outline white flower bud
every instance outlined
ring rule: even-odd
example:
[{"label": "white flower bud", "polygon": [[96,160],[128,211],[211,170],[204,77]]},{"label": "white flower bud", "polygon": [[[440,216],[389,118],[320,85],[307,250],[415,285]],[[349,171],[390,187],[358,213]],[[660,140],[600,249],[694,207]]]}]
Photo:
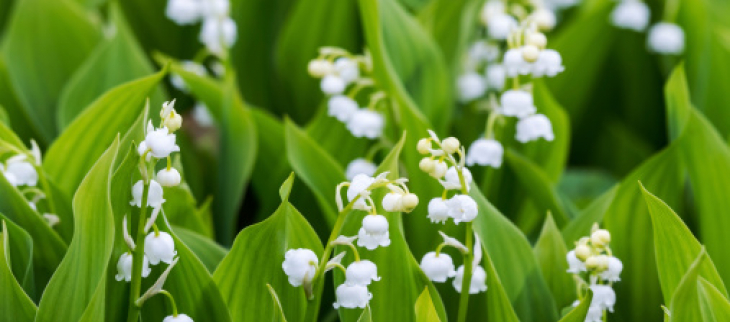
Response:
[{"label": "white flower bud", "polygon": [[418,152],[422,154],[429,154],[432,148],[431,140],[425,138],[418,140],[417,148]]},{"label": "white flower bud", "polygon": [[459,140],[454,137],[448,137],[442,141],[442,147],[444,151],[448,154],[452,154],[457,152],[460,146],[460,144]]},{"label": "white flower bud", "polygon": [[516,124],[516,139],[522,143],[525,143],[542,138],[548,141],[554,141],[554,136],[550,120],[545,115],[539,114],[532,115],[523,118]]},{"label": "white flower bud", "polygon": [[454,277],[456,273],[452,258],[447,254],[443,253],[437,254],[434,252],[430,252],[425,254],[421,261],[420,265],[421,269],[431,281],[443,283],[449,278]]},{"label": "white flower bud", "polygon": [[351,181],[355,176],[359,174],[363,174],[369,176],[373,176],[377,170],[377,166],[373,163],[367,160],[360,158],[354,160],[349,163],[346,169],[346,178]]},{"label": "white flower bud", "polygon": [[194,322],[192,318],[191,318],[185,314],[178,314],[177,316],[173,316],[173,315],[165,317],[163,320],[163,322]]},{"label": "white flower bud", "polygon": [[285,254],[285,259],[282,265],[283,270],[288,277],[289,282],[292,286],[297,287],[309,283],[316,273],[319,259],[313,251],[305,248],[301,248],[299,249],[289,249]]},{"label": "white flower bud", "polygon": [[617,258],[612,256],[608,258],[607,269],[600,274],[600,278],[608,282],[616,282],[620,281],[620,275],[623,269],[623,263]]},{"label": "white flower bud", "polygon": [[[119,260],[117,264],[117,268],[118,272],[115,276],[116,281],[123,281],[130,282],[132,278],[133,256],[131,253],[126,252],[121,255]],[[149,261],[147,257],[148,256],[144,256],[143,261],[142,277],[148,277],[151,271],[149,267]]]},{"label": "white flower bud", "polygon": [[389,224],[386,218],[381,215],[366,215],[363,219],[361,228],[358,233],[358,238],[357,242],[358,246],[367,248],[369,250],[373,250],[380,246],[381,247],[386,247],[390,245],[389,232],[388,230]]},{"label": "white flower bud", "polygon": [[609,242],[610,244],[611,238],[610,234],[607,230],[603,229],[600,229],[598,230],[597,230],[591,234],[591,243],[596,246],[599,247],[605,247]]},{"label": "white flower bud", "polygon": [[546,36],[542,33],[538,32],[533,32],[528,35],[527,40],[527,44],[534,46],[540,49],[544,49],[547,44],[547,40]]},{"label": "white flower bud", "polygon": [[[444,189],[451,190],[462,190],[462,183],[459,176],[455,166],[451,166],[448,170],[445,175],[445,179],[440,181]],[[462,174],[467,191],[470,190],[473,179],[472,175],[468,168],[464,167],[462,169]]]},{"label": "white flower bud", "polygon": [[348,121],[346,125],[348,130],[356,137],[365,137],[370,139],[374,139],[378,138],[382,135],[382,131],[385,124],[385,120],[381,114],[367,109],[360,109],[354,113]]},{"label": "white flower bud", "polygon": [[[477,294],[486,291],[487,289],[486,281],[487,277],[485,270],[479,265],[474,265],[470,284],[469,294]],[[453,285],[457,292],[461,293],[463,281],[464,273],[464,264],[458,268],[455,277],[453,281]]]},{"label": "white flower bud", "polygon": [[456,195],[450,199],[446,201],[447,206],[449,210],[449,216],[454,219],[454,223],[458,224],[462,222],[470,222],[476,218],[478,211],[478,206],[472,197],[465,195]]},{"label": "white flower bud", "polygon": [[459,76],[457,83],[457,87],[459,95],[460,102],[469,102],[474,100],[484,95],[487,89],[487,85],[481,75],[472,72]]},{"label": "white flower bud", "polygon": [[342,122],[346,122],[358,111],[359,107],[357,102],[351,98],[347,96],[343,95],[335,95],[330,97],[328,101],[328,115],[332,116],[336,118]]},{"label": "white flower bud", "polygon": [[337,301],[333,305],[335,309],[344,308],[365,308],[372,298],[372,294],[368,290],[366,286],[358,285],[348,285],[346,282],[337,287],[336,291]]},{"label": "white flower bud", "polygon": [[333,95],[342,94],[346,87],[346,83],[343,79],[338,76],[334,75],[327,75],[322,78],[320,85],[322,92],[328,95]]},{"label": "white flower bud", "polygon": [[641,1],[631,0],[624,1],[620,1],[618,5],[614,9],[611,14],[611,22],[615,27],[633,30],[639,32],[643,31],[648,25],[650,18],[650,10],[648,6]]},{"label": "white flower bud", "polygon": [[449,213],[449,209],[447,204],[445,200],[444,201],[441,197],[437,197],[432,199],[429,203],[428,208],[428,218],[434,223],[443,223],[450,218]]},{"label": "white flower bud", "polygon": [[331,74],[335,72],[335,68],[333,64],[329,61],[325,59],[316,59],[308,62],[308,71],[311,76],[316,77],[324,77]]},{"label": "white flower bud", "polygon": [[180,184],[181,180],[181,176],[179,172],[174,168],[166,169],[168,168],[162,168],[157,174],[157,179],[162,186],[169,187],[176,186]]},{"label": "white flower bud", "polygon": [[576,255],[576,250],[572,250],[567,253],[566,257],[569,267],[570,268],[566,271],[569,273],[576,274],[586,271],[586,266],[584,262],[579,259]]},{"label": "white flower bud", "polygon": [[356,261],[352,263],[347,267],[346,272],[346,284],[351,285],[359,285],[366,286],[370,284],[371,282],[380,280],[380,278],[377,274],[377,266],[372,262],[368,260],[362,260],[360,261]]},{"label": "white flower bud", "polygon": [[497,140],[481,138],[472,143],[472,144],[469,148],[466,158],[466,164],[470,166],[477,164],[483,166],[490,166],[494,168],[498,168],[501,166],[503,157],[504,150],[501,144]]},{"label": "white flower bud", "polygon": [[170,265],[177,253],[175,250],[174,240],[168,233],[164,232],[151,232],[145,239],[145,254],[149,260],[150,264],[156,265],[161,261]]},{"label": "white flower bud", "polygon": [[[159,208],[166,201],[163,197],[163,190],[161,185],[155,180],[151,180],[150,185],[148,191],[147,206],[154,208]],[[138,180],[132,188],[132,193],[133,199],[130,203],[131,206],[141,207],[142,201],[142,196],[144,187],[144,183],[142,180]]]},{"label": "white flower bud", "polygon": [[187,25],[196,23],[201,17],[201,10],[202,10],[200,2],[196,0],[169,0],[166,9],[166,16],[177,24],[180,25]]},{"label": "white flower bud", "polygon": [[662,22],[656,24],[649,29],[648,42],[649,49],[660,54],[671,54],[676,55],[680,54],[684,51],[685,41],[685,36],[682,28],[675,24]]}]

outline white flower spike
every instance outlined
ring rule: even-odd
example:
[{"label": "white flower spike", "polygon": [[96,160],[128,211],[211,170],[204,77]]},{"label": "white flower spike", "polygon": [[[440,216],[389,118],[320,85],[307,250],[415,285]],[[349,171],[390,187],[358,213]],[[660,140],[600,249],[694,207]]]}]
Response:
[{"label": "white flower spike", "polygon": [[372,262],[368,260],[363,260],[359,261],[356,261],[352,263],[347,267],[346,272],[346,284],[353,285],[357,285],[366,286],[375,281],[379,281],[380,277],[377,274],[377,266]]},{"label": "white flower spike", "polygon": [[151,265],[156,265],[162,262],[169,264],[171,264],[177,253],[175,249],[174,241],[170,234],[163,232],[151,232],[145,239],[145,253]]},{"label": "white flower spike", "polygon": [[494,168],[499,168],[502,163],[504,150],[502,144],[493,139],[487,139],[481,138],[472,143],[467,153],[466,160],[466,164],[470,166],[476,165],[485,166],[490,166]]},{"label": "white flower spike", "polygon": [[389,224],[385,216],[379,215],[366,215],[363,219],[361,228],[358,233],[358,239],[357,243],[359,247],[364,247],[369,250],[373,250],[379,247],[386,247],[390,245],[389,232],[388,230]]},{"label": "white flower spike", "polygon": [[286,252],[284,261],[282,267],[285,273],[288,277],[289,282],[292,286],[297,287],[309,283],[316,273],[318,262],[319,259],[315,253],[309,249],[302,248],[298,249],[291,249]]},{"label": "white flower spike", "polygon": [[333,305],[335,309],[344,308],[365,308],[372,298],[372,294],[368,290],[366,286],[358,285],[348,285],[346,282],[337,287],[336,291],[337,301]]},{"label": "white flower spike", "polygon": [[452,258],[448,254],[440,253],[437,256],[435,252],[430,252],[425,254],[421,261],[420,266],[422,270],[431,281],[436,282],[443,283],[449,278],[454,277],[456,273]]}]

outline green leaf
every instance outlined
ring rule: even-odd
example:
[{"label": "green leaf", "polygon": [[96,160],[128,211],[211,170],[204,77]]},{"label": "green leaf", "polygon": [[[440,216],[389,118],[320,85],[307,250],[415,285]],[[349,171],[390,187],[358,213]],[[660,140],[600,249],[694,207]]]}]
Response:
[{"label": "green leaf", "polygon": [[281,267],[286,251],[290,249],[301,248],[311,249],[316,255],[321,256],[323,249],[319,238],[301,213],[288,202],[284,200],[274,214],[260,223],[249,226],[239,233],[230,251],[219,265],[214,274],[214,279],[230,311],[232,320],[237,321],[261,321],[270,320],[275,307],[268,294],[267,283],[275,290],[281,300],[284,315],[299,321],[304,314],[307,304],[303,288],[291,286]]},{"label": "green leaf", "polygon": [[567,314],[558,321],[560,322],[584,322],[592,301],[593,293],[589,288],[586,295],[579,305],[573,309]]},{"label": "green leaf", "polygon": [[[86,61],[76,70],[61,94],[59,101],[57,123],[60,130],[64,129],[98,97],[113,88],[124,83],[153,74],[153,67],[138,44],[119,9],[117,4],[113,3],[110,8],[111,19],[115,33],[110,39],[104,41],[97,46]],[[157,106],[163,102],[163,93],[158,89],[153,92],[152,106]]]},{"label": "green leaf", "polygon": [[2,53],[6,60],[10,78],[14,84],[21,102],[41,135],[40,139],[48,144],[56,134],[55,109],[61,91],[75,70],[91,52],[101,35],[90,17],[78,3],[64,0],[25,0],[17,2],[3,42]]},{"label": "green leaf", "polygon": [[702,316],[700,311],[697,285],[700,272],[706,266],[707,254],[703,248],[696,258],[691,264],[677,285],[676,289],[672,296],[669,308],[671,313],[670,322],[691,321],[702,321]]},{"label": "green leaf", "polygon": [[272,322],[285,322],[287,321],[284,315],[284,313],[279,300],[278,296],[275,291],[271,286],[270,284],[266,284],[266,285],[274,303],[274,311],[273,315]]},{"label": "green leaf", "polygon": [[104,146],[113,140],[120,133],[126,133],[131,126],[143,111],[145,98],[155,87],[166,74],[166,69],[157,74],[117,86],[99,98],[71,123],[53,144],[46,153],[43,166],[47,174],[58,184],[60,189],[69,196],[74,194],[79,184],[96,160],[104,151]]},{"label": "green leaf", "polygon": [[[501,281],[500,276],[495,268],[492,258],[490,256],[489,251],[485,246],[483,263],[487,276],[487,317],[487,321],[492,322],[518,322],[522,320],[518,317],[510,301],[510,299]],[[553,308],[552,315],[556,315]],[[482,241],[482,245],[486,246],[484,241]],[[552,302],[548,304],[552,306]]]},{"label": "green leaf", "polygon": [[10,236],[11,232],[7,229],[5,220],[2,220],[3,231],[0,235],[0,285],[4,285],[0,290],[0,320],[6,321],[29,322],[34,321],[37,309],[35,305],[25,292],[14,276],[11,266],[12,261],[21,260],[18,258],[11,258],[10,248],[15,246],[9,242],[13,236]]},{"label": "green leaf", "polygon": [[[648,191],[642,186],[642,192],[650,213],[652,221],[656,259],[656,263],[665,301],[670,300],[681,280],[692,264],[702,251],[702,246],[689,229],[668,205]],[[727,296],[727,291],[719,274],[708,255],[702,265],[696,268],[698,274],[709,281]]]},{"label": "green leaf", "polygon": [[551,215],[549,213],[544,223],[541,234],[534,247],[534,252],[544,278],[553,296],[558,308],[564,307],[569,305],[576,299],[576,294],[573,279],[567,272],[568,268],[566,257],[568,251],[564,240]]},{"label": "green leaf", "polygon": [[181,227],[172,227],[176,234],[184,243],[200,260],[203,263],[210,273],[213,273],[218,265],[226,255],[228,251],[224,248],[216,243],[212,240],[204,236],[197,233]]},{"label": "green leaf", "polygon": [[[73,201],[75,233],[66,255],[46,287],[40,302],[36,321],[74,321],[80,318],[98,290],[103,290],[106,284],[106,272],[112,253],[115,232],[110,195],[114,159],[117,155],[119,142],[119,136],[93,166],[80,185]],[[102,305],[101,314],[94,319],[103,319],[103,301],[93,301],[94,305]],[[74,296],[67,295],[70,289],[74,290]]]},{"label": "green leaf", "polygon": [[[554,301],[547,284],[543,278],[537,260],[525,235],[496,209],[482,194],[477,187],[473,186],[469,195],[474,198],[479,208],[479,214],[474,221],[474,231],[479,237],[489,256],[489,265],[493,265],[495,272],[499,273],[501,284],[508,298],[513,304],[520,321],[533,321],[557,320],[557,312]],[[490,280],[492,275],[487,272]],[[502,245],[511,245],[508,248]]]},{"label": "green leaf", "polygon": [[[414,307],[419,296],[424,288],[428,288],[440,320],[446,321],[445,311],[442,303],[434,286],[421,270],[416,260],[411,253],[405,239],[401,213],[386,213],[379,204],[376,212],[386,217],[389,223],[389,236],[392,243],[386,247],[380,247],[371,251],[361,248],[359,250],[361,258],[370,260],[377,265],[381,280],[370,285],[369,290],[374,295],[369,304],[373,321],[417,321],[414,309],[407,309]],[[380,165],[376,173],[390,172],[388,178],[392,180],[398,178],[398,163],[403,147],[407,141],[405,132],[397,145],[393,148]],[[352,211],[346,218],[340,234],[346,236],[356,235],[361,227],[363,218],[369,214],[362,211]],[[359,310],[339,308],[341,322],[358,321],[360,315]],[[335,271],[334,280],[336,286],[345,281],[341,271]],[[372,200],[381,200],[385,194],[384,189],[373,191]],[[339,245],[335,253],[348,250]],[[352,260],[352,254],[346,256],[344,261]]]},{"label": "green leaf", "polygon": [[699,277],[697,285],[703,321],[714,322],[726,321],[730,320],[730,304],[725,295],[720,292],[714,285],[701,277]]},{"label": "green leaf", "polygon": [[[425,287],[421,293],[416,301],[415,307],[416,321],[423,322],[441,322],[441,321],[432,301],[428,288],[429,287]],[[362,313],[368,312],[369,314],[369,310],[366,310]]]}]

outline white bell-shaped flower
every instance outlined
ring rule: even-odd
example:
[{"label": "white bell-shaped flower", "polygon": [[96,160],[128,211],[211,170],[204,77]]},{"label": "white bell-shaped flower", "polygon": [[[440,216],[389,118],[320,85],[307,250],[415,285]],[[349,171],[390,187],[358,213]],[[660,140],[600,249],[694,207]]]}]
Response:
[{"label": "white bell-shaped flower", "polygon": [[437,256],[435,252],[429,252],[421,259],[420,268],[431,281],[443,283],[449,278],[453,277],[457,274],[452,259],[448,254],[440,253]]},{"label": "white bell-shaped flower", "polygon": [[[163,197],[163,189],[161,185],[155,180],[151,180],[148,192],[147,206],[154,208],[159,208],[166,201]],[[131,206],[141,207],[144,184],[142,180],[138,180],[132,188],[132,195],[133,199],[130,203]]]},{"label": "white bell-shaped flower", "polygon": [[[153,130],[148,132],[143,143],[150,154],[156,158],[166,158],[173,152],[177,152],[180,150],[178,145],[176,145],[176,135],[169,133],[169,130],[165,127]],[[143,147],[141,143],[139,147]]]},{"label": "white bell-shaped flower", "polygon": [[202,4],[201,4],[200,0],[169,0],[166,9],[166,16],[177,24],[180,25],[188,25],[196,23],[201,17]]},{"label": "white bell-shaped flower", "polygon": [[607,269],[600,274],[600,278],[608,282],[615,282],[620,281],[620,275],[623,269],[623,263],[617,258],[612,256],[608,258],[608,265]]},{"label": "white bell-shaped flower", "polygon": [[192,318],[185,314],[178,314],[177,316],[173,316],[173,315],[165,317],[163,320],[163,322],[194,322]]},{"label": "white bell-shaped flower", "polygon": [[346,169],[346,178],[349,180],[353,180],[355,176],[359,174],[363,174],[370,177],[374,175],[378,167],[373,163],[369,161],[362,158],[359,158],[354,160],[349,163]]},{"label": "white bell-shaped flower", "polygon": [[489,19],[487,23],[488,33],[490,38],[497,40],[505,40],[513,29],[517,28],[518,24],[514,17],[504,13],[496,14]]},{"label": "white bell-shaped flower", "polygon": [[630,29],[639,32],[645,30],[650,20],[650,9],[646,4],[639,0],[623,0],[615,7],[611,14],[611,21],[614,26],[625,29]]},{"label": "white bell-shaped flower", "polygon": [[13,157],[8,160],[4,173],[10,184],[14,186],[36,186],[39,178],[38,174],[34,166],[30,162],[26,161],[24,157],[22,158]]},{"label": "white bell-shaped flower", "polygon": [[436,197],[431,200],[428,205],[428,218],[434,223],[444,223],[450,218],[449,213],[449,209],[446,201],[440,197]]},{"label": "white bell-shaped flower", "polygon": [[208,51],[220,57],[224,52],[226,48],[230,48],[235,42],[237,38],[237,27],[235,21],[229,17],[213,17],[211,18],[206,18],[203,23],[199,37],[200,42],[204,44]]},{"label": "white bell-shaped flower", "polygon": [[[462,190],[462,184],[455,166],[451,166],[446,172],[443,180],[439,180],[443,187],[448,190]],[[470,190],[473,179],[472,175],[468,168],[464,167],[462,169],[462,174],[467,191]]]},{"label": "white bell-shaped flower", "polygon": [[162,186],[169,187],[176,186],[180,184],[181,180],[181,176],[179,172],[174,168],[166,169],[168,168],[162,168],[157,174],[157,180]]},{"label": "white bell-shaped flower", "polygon": [[385,122],[383,116],[377,112],[366,109],[360,109],[354,113],[349,120],[346,125],[349,131],[356,137],[365,137],[371,139],[375,139],[381,136]]},{"label": "white bell-shaped flower", "polygon": [[506,72],[504,66],[500,64],[494,64],[488,66],[486,70],[486,77],[487,87],[493,90],[497,91],[501,91],[504,87],[506,79]]},{"label": "white bell-shaped flower", "polygon": [[554,140],[554,134],[550,120],[545,115],[539,114],[528,116],[521,119],[519,121],[516,125],[516,139],[521,142],[524,143],[542,138],[548,141]]},{"label": "white bell-shaped flower", "polygon": [[532,73],[533,77],[542,77],[544,76],[553,77],[565,70],[562,64],[562,58],[560,54],[556,51],[551,49],[546,49],[541,51],[537,60],[533,65],[533,69]]},{"label": "white bell-shaped flower", "polygon": [[377,266],[372,262],[368,260],[363,260],[359,261],[356,261],[352,263],[347,267],[346,272],[346,284],[353,285],[359,285],[366,286],[375,281],[379,281],[381,279],[377,274]]},{"label": "white bell-shaped flower", "polygon": [[499,111],[502,115],[522,118],[535,113],[536,109],[533,102],[533,97],[531,93],[521,90],[507,90],[502,95],[500,99],[501,106]]},{"label": "white bell-shaped flower", "polygon": [[680,54],[684,51],[685,41],[685,37],[682,27],[672,23],[661,22],[653,25],[649,31],[648,42],[649,49],[660,54]]},{"label": "white bell-shaped flower", "polygon": [[366,215],[363,219],[361,228],[358,233],[357,246],[364,247],[372,251],[378,247],[386,247],[390,245],[389,232],[388,228],[389,224],[384,215]]},{"label": "white bell-shaped flower", "polygon": [[482,77],[482,76],[474,72],[470,72],[459,76],[457,81],[457,85],[460,101],[465,102],[472,101],[484,95],[487,89],[485,80]]},{"label": "white bell-shaped flower", "polygon": [[346,122],[358,111],[359,107],[356,101],[351,98],[347,96],[338,94],[333,96],[329,98],[328,103],[328,115],[332,116],[336,118],[342,122]]},{"label": "white bell-shaped flower", "polygon": [[346,194],[349,202],[351,202],[358,196],[360,196],[353,206],[353,209],[369,211],[371,207],[366,203],[365,199],[370,196],[369,187],[377,180],[369,175],[363,174],[359,174],[354,176],[354,177],[351,181]]},{"label": "white bell-shaped flower", "polygon": [[339,57],[334,63],[334,67],[339,77],[343,79],[348,84],[353,82],[357,80],[360,76],[360,72],[358,64],[355,60],[345,57]]},{"label": "white bell-shaped flower", "polygon": [[503,60],[503,64],[505,71],[506,77],[515,77],[519,75],[525,75],[529,74],[532,70],[532,63],[525,60],[523,55],[522,48],[514,48],[506,51]]},{"label": "white bell-shaped flower", "polygon": [[298,249],[289,249],[285,254],[285,259],[282,265],[283,270],[288,277],[289,282],[292,286],[297,287],[301,286],[302,284],[309,283],[316,273],[319,258],[312,250],[304,248]]},{"label": "white bell-shaped flower", "polygon": [[[484,269],[479,265],[474,265],[472,271],[469,293],[472,294],[477,294],[486,291],[487,287],[486,283],[487,275]],[[464,264],[458,268],[453,281],[453,285],[457,292],[461,293],[464,275]]]},{"label": "white bell-shaped flower", "polygon": [[593,292],[593,298],[591,302],[591,307],[599,307],[602,309],[606,309],[612,312],[616,301],[616,295],[614,291],[611,286],[607,285],[594,284],[589,287]]},{"label": "white bell-shaped flower", "polygon": [[347,84],[344,79],[336,75],[331,75],[331,74],[323,77],[320,83],[320,87],[323,93],[327,95],[335,95],[342,94],[345,89]]},{"label": "white bell-shaped flower", "polygon": [[170,265],[177,253],[175,249],[174,241],[170,234],[163,232],[155,233],[157,232],[151,232],[145,239],[145,254],[149,260],[150,264],[155,265],[159,264],[161,261]]},{"label": "white bell-shaped flower", "polygon": [[[119,260],[117,264],[117,268],[118,272],[115,276],[116,281],[123,281],[130,282],[132,278],[133,256],[131,253],[126,252],[121,255]],[[143,259],[142,277],[148,277],[151,271],[149,267],[149,261],[146,255]]]},{"label": "white bell-shaped flower", "polygon": [[449,210],[449,216],[453,219],[455,224],[458,224],[462,222],[470,222],[476,218],[478,211],[478,205],[471,196],[459,194],[454,196],[446,202]]},{"label": "white bell-shaped flower", "polygon": [[372,298],[372,294],[368,290],[366,286],[358,285],[348,285],[346,282],[337,287],[336,291],[337,301],[333,305],[335,309],[344,308],[365,308]]},{"label": "white bell-shaped flower", "polygon": [[577,274],[587,271],[585,263],[578,258],[577,257],[574,250],[572,250],[567,253],[566,258],[569,268],[567,271],[568,273]]},{"label": "white bell-shaped flower", "polygon": [[486,166],[490,166],[494,168],[499,168],[502,164],[504,149],[500,142],[493,139],[488,139],[480,138],[472,143],[468,150],[466,158],[466,164],[470,166],[477,165]]}]

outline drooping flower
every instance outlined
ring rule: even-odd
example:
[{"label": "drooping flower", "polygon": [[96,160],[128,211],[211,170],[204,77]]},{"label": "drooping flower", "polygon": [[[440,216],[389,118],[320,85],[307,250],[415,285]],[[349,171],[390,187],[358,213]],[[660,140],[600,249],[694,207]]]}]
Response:
[{"label": "drooping flower", "polygon": [[516,126],[516,139],[521,142],[524,143],[542,138],[548,141],[554,140],[554,134],[550,120],[545,115],[539,114],[528,116],[520,119]]},{"label": "drooping flower", "polygon": [[170,265],[177,253],[175,249],[174,241],[170,234],[163,232],[151,232],[145,239],[145,253],[151,265],[157,265],[161,261]]},{"label": "drooping flower", "polygon": [[162,168],[157,174],[157,179],[162,186],[169,187],[176,186],[180,184],[181,180],[181,176],[179,172],[174,168],[166,169],[168,168]]},{"label": "drooping flower", "polygon": [[358,285],[348,285],[346,282],[337,287],[336,291],[337,301],[333,305],[335,309],[344,308],[365,308],[372,298],[372,294],[368,290],[366,286]]},{"label": "drooping flower", "polygon": [[[451,166],[446,172],[443,180],[439,180],[443,187],[448,190],[462,190],[462,183],[459,176],[458,172],[455,166]],[[462,174],[467,191],[469,191],[473,178],[471,173],[468,168],[462,166]]]},{"label": "drooping flower", "polygon": [[359,261],[356,261],[352,263],[347,267],[346,272],[346,284],[353,285],[359,285],[366,286],[375,281],[379,281],[381,279],[377,274],[377,266],[372,262],[368,260],[363,260]]},{"label": "drooping flower", "polygon": [[449,278],[453,277],[457,274],[452,259],[448,254],[442,253],[437,254],[434,252],[430,252],[425,254],[421,261],[420,266],[422,270],[431,281],[438,282],[444,282]]},{"label": "drooping flower", "polygon": [[[116,281],[123,281],[130,282],[132,278],[133,256],[131,253],[127,252],[121,255],[119,260],[117,264],[117,268],[118,272],[115,276]],[[142,276],[143,278],[149,276],[151,270],[149,267],[149,261],[147,257],[148,256],[144,256],[143,261]]]},{"label": "drooping flower", "polygon": [[194,322],[192,318],[185,314],[178,314],[177,316],[173,316],[173,315],[165,317],[163,320],[163,322]]},{"label": "drooping flower", "polygon": [[623,0],[615,7],[611,14],[611,22],[615,27],[633,30],[639,32],[644,30],[648,26],[650,15],[650,10],[648,6],[641,1],[635,0]]},{"label": "drooping flower", "polygon": [[200,0],[169,0],[166,9],[166,16],[179,25],[187,25],[196,23],[201,17],[202,5]]},{"label": "drooping flower", "polygon": [[[155,180],[151,180],[148,191],[147,206],[154,208],[159,208],[166,201],[163,197],[163,189],[161,185]],[[133,199],[130,203],[131,206],[141,207],[142,201],[142,196],[144,187],[144,183],[142,180],[138,180],[132,188],[132,193]]]},{"label": "drooping flower", "polygon": [[458,194],[454,196],[446,202],[449,210],[449,216],[454,219],[454,223],[458,224],[462,222],[470,222],[476,218],[478,211],[478,207],[476,203],[473,198],[467,195]]},{"label": "drooping flower", "polygon": [[576,255],[574,250],[572,250],[567,253],[566,257],[569,267],[570,268],[566,271],[573,274],[578,274],[587,270],[584,262],[579,259]]},{"label": "drooping flower", "polygon": [[485,81],[482,76],[473,72],[460,75],[457,81],[457,86],[460,100],[463,102],[467,102],[472,101],[482,96],[486,92],[487,86]]},{"label": "drooping flower", "polygon": [[323,77],[320,83],[320,87],[323,93],[327,95],[335,95],[342,94],[346,87],[347,83],[340,77],[336,75],[330,74]]},{"label": "drooping flower", "polygon": [[540,51],[537,61],[533,64],[532,77],[542,77],[544,76],[553,77],[555,76],[564,70],[564,66],[562,64],[562,58],[560,54],[556,51],[551,49],[545,49]]},{"label": "drooping flower", "polygon": [[360,158],[354,160],[349,163],[346,169],[346,178],[349,180],[353,180],[355,176],[359,174],[363,174],[370,177],[374,175],[378,167],[373,163],[367,160]]},{"label": "drooping flower", "polygon": [[486,166],[490,166],[494,168],[499,168],[502,163],[504,150],[500,142],[493,139],[488,139],[480,138],[472,143],[467,153],[466,160],[466,164],[470,166],[477,165]]},{"label": "drooping flower", "polygon": [[502,115],[509,116],[520,117],[520,118],[528,116],[536,112],[536,107],[534,106],[532,94],[526,91],[520,90],[506,90],[500,98],[501,107],[499,111]]},{"label": "drooping flower", "polygon": [[429,203],[428,208],[428,218],[434,223],[443,223],[450,218],[449,213],[449,209],[445,200],[444,201],[441,197],[437,197],[432,199]]},{"label": "drooping flower", "polygon": [[282,265],[283,270],[288,277],[289,282],[292,286],[297,287],[309,283],[316,273],[318,262],[318,256],[310,249],[301,248],[299,249],[289,249],[285,254],[285,259]]},{"label": "drooping flower", "polygon": [[375,139],[381,136],[385,122],[383,116],[379,113],[366,109],[359,109],[351,116],[346,125],[349,131],[356,137],[365,137],[371,139]]},{"label": "drooping flower", "polygon": [[617,258],[612,256],[608,258],[608,265],[607,269],[600,274],[600,278],[608,282],[616,282],[620,281],[620,275],[623,269],[623,263]]},{"label": "drooping flower", "polygon": [[656,53],[676,55],[681,54],[684,50],[685,37],[683,29],[679,26],[672,23],[663,22],[653,25],[649,31],[648,42],[649,49]]},{"label": "drooping flower", "polygon": [[364,247],[372,251],[378,247],[386,247],[390,245],[389,232],[388,228],[389,224],[384,215],[366,215],[363,219],[361,228],[358,233],[357,246]]},{"label": "drooping flower", "polygon": [[[144,150],[142,154],[147,151],[156,158],[166,158],[173,152],[177,152],[180,150],[178,145],[176,143],[176,135],[170,133],[166,126],[158,129],[154,129],[148,132],[143,143],[144,145]],[[143,147],[141,143],[139,147]]]},{"label": "drooping flower", "polygon": [[[486,291],[487,287],[486,283],[487,275],[484,269],[479,265],[474,265],[472,270],[472,274],[470,284],[469,294],[477,294]],[[453,281],[453,285],[457,292],[461,293],[464,275],[464,264],[457,269],[455,277]]]}]

